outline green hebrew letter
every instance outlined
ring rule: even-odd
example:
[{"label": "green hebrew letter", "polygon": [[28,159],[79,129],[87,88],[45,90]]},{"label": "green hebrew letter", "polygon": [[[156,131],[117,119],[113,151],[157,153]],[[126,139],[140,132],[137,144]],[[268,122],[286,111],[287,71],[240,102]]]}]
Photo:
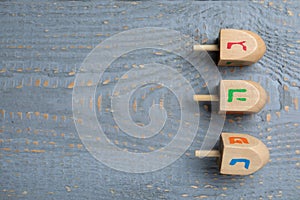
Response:
[{"label": "green hebrew letter", "polygon": [[[244,89],[229,89],[228,92],[228,102],[232,102],[233,100],[233,94],[236,92],[245,92],[248,90]],[[246,101],[246,98],[236,98],[237,100],[242,101]]]}]

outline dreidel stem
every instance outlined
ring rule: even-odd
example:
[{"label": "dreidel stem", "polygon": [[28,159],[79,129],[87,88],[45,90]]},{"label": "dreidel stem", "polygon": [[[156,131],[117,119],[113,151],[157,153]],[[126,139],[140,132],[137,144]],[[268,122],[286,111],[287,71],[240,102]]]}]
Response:
[{"label": "dreidel stem", "polygon": [[219,97],[216,95],[194,95],[193,97],[194,101],[219,101]]},{"label": "dreidel stem", "polygon": [[203,157],[219,157],[221,156],[219,151],[217,150],[196,150],[195,152],[195,156],[198,157],[202,158]]},{"label": "dreidel stem", "polygon": [[202,50],[209,51],[220,51],[219,46],[215,44],[210,44],[212,45],[194,45],[193,48],[194,51],[204,51]]}]

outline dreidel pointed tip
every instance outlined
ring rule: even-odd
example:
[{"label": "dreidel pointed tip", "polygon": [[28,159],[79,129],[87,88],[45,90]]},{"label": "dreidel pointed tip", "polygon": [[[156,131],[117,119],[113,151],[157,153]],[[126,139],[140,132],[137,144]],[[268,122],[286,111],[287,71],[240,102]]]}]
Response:
[{"label": "dreidel pointed tip", "polygon": [[253,81],[246,81],[251,84],[256,88],[256,89],[259,95],[257,103],[255,104],[255,108],[254,112],[256,112],[256,113],[262,110],[262,109],[265,105],[266,104],[268,99],[268,95],[264,88],[258,83]]},{"label": "dreidel pointed tip", "polygon": [[242,30],[252,36],[255,40],[256,41],[256,45],[253,53],[252,54],[252,62],[254,63],[261,59],[265,53],[266,51],[266,46],[264,40],[257,34],[251,31],[246,30]]}]

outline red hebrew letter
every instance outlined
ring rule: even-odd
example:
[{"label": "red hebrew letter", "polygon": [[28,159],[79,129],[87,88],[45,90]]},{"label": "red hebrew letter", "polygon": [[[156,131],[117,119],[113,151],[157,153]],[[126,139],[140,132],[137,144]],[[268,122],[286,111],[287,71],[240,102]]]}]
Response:
[{"label": "red hebrew letter", "polygon": [[243,50],[246,51],[247,50],[247,46],[243,44],[247,41],[242,41],[240,42],[228,42],[227,45],[227,49],[232,49],[230,48],[234,45],[241,45]]}]

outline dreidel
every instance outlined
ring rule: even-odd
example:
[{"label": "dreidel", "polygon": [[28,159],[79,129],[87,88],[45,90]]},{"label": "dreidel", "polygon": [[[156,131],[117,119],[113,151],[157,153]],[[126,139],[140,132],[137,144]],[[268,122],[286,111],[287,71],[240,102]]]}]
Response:
[{"label": "dreidel", "polygon": [[249,114],[258,112],[263,108],[267,101],[267,94],[266,92],[259,83],[253,81],[241,80],[221,80],[219,88],[219,95],[194,95],[194,101],[219,101],[219,113],[234,114]]},{"label": "dreidel", "polygon": [[246,66],[251,65],[257,62],[264,54],[266,50],[266,46],[264,42],[260,36],[253,32],[245,30],[227,29],[221,29],[219,35],[219,44],[209,45],[194,45],[194,51],[200,51],[204,50],[209,51],[220,51],[219,57],[218,66]]},{"label": "dreidel", "polygon": [[218,161],[220,172],[221,174],[240,175],[248,175],[253,173],[257,171],[267,164],[269,160],[269,151],[267,147],[258,139],[254,137],[247,134],[226,133],[222,133],[221,138],[219,150],[206,151],[196,150],[194,155],[201,158],[206,157],[218,157]]}]

